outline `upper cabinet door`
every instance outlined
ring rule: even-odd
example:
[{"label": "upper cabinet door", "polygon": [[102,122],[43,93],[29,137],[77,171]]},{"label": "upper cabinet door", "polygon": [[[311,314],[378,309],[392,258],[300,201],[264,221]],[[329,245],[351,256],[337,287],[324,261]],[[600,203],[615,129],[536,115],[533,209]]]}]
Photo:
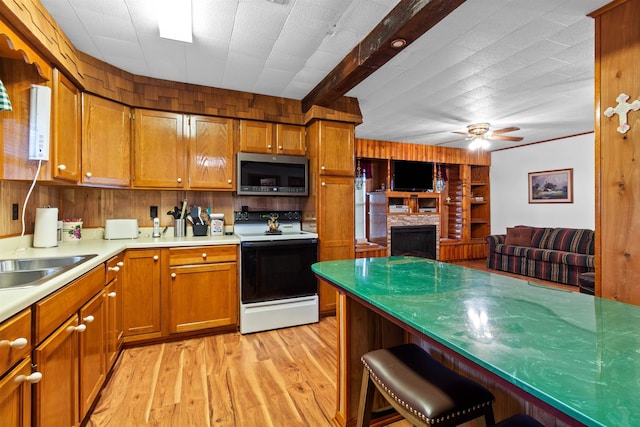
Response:
[{"label": "upper cabinet door", "polygon": [[274,145],[273,124],[265,122],[246,120],[240,120],[240,147],[239,151],[243,152],[266,153],[270,154],[270,153],[274,152]]},{"label": "upper cabinet door", "polygon": [[132,187],[143,188],[186,188],[188,184],[185,164],[186,160],[185,149],[185,142],[183,136],[183,114],[151,110],[136,109],[134,113],[133,172]]},{"label": "upper cabinet door", "polygon": [[353,124],[338,122],[328,122],[324,121],[320,123],[319,132],[320,132],[319,141],[319,173],[324,175],[351,176],[355,176],[354,157],[354,128]]},{"label": "upper cabinet door", "polygon": [[226,190],[234,190],[234,135],[236,128],[234,119],[203,116],[190,116],[189,121],[189,187],[196,188]]},{"label": "upper cabinet door", "polygon": [[103,185],[125,187],[130,186],[130,157],[131,143],[130,108],[124,105],[88,94],[83,94],[82,158],[82,183],[88,185]]},{"label": "upper cabinet door", "polygon": [[305,128],[302,126],[283,124],[276,124],[276,149],[278,154],[293,155],[306,155],[305,132]]},{"label": "upper cabinet door", "polygon": [[81,137],[81,94],[74,84],[56,69],[53,70],[53,90],[52,99],[53,103],[52,114],[51,157],[53,178],[76,182],[80,181]]}]

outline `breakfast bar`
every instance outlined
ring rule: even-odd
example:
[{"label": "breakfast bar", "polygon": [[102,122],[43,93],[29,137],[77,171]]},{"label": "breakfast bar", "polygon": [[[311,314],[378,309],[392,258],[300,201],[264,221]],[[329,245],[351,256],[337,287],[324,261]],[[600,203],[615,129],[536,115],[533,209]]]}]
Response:
[{"label": "breakfast bar", "polygon": [[569,425],[606,426],[636,426],[640,416],[640,307],[537,284],[524,280],[467,268],[424,258],[396,256],[320,262],[311,267],[318,277],[338,290],[338,397],[335,425],[352,425],[356,418],[362,365],[359,357],[368,351],[408,341],[418,341],[466,375],[496,386],[496,421],[517,412],[534,412]]}]

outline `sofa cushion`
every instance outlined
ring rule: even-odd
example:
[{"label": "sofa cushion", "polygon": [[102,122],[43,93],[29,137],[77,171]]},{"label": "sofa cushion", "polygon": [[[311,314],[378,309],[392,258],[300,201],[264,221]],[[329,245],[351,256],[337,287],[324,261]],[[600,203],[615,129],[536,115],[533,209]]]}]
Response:
[{"label": "sofa cushion", "polygon": [[545,248],[545,244],[549,236],[553,230],[553,228],[539,227],[532,227],[531,247],[538,248]]},{"label": "sofa cushion", "polygon": [[513,228],[507,228],[506,233],[505,244],[509,245],[524,246],[530,246],[531,244],[532,227],[515,227]]},{"label": "sofa cushion", "polygon": [[556,228],[549,235],[543,244],[546,249],[556,250],[581,254],[588,254],[592,249],[593,231],[586,229]]},{"label": "sofa cushion", "polygon": [[524,258],[533,262],[539,261],[583,267],[593,269],[595,266],[595,257],[592,255],[588,255],[569,252],[535,248],[501,244],[497,244],[494,249],[494,252],[505,256]]}]

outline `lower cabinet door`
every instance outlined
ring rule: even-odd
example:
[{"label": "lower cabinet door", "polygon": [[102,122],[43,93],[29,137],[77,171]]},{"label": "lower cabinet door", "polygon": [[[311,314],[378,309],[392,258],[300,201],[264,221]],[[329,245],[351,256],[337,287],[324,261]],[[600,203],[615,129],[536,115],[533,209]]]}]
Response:
[{"label": "lower cabinet door", "polygon": [[4,427],[22,427],[31,425],[31,383],[26,379],[31,373],[31,358],[26,358],[3,378],[0,382],[0,424]]},{"label": "lower cabinet door", "polygon": [[79,368],[80,420],[84,418],[103,385],[106,375],[106,292],[100,292],[80,309],[80,325],[84,325],[83,331],[79,333]]},{"label": "lower cabinet door", "polygon": [[236,283],[236,262],[228,262],[193,266],[178,266],[170,268],[169,289],[170,333],[176,333],[216,327],[236,325],[238,305]]},{"label": "lower cabinet door", "polygon": [[161,336],[160,295],[160,250],[155,249],[151,250],[143,249],[139,250],[127,250],[124,262],[126,266],[121,295],[123,329],[125,341],[133,341],[137,339],[156,338]]},{"label": "lower cabinet door", "polygon": [[78,326],[78,316],[74,315],[55,331],[34,350],[33,357],[37,369],[42,375],[42,380],[33,386],[35,395],[34,402],[35,426],[79,426],[78,393],[78,330],[83,328]]}]

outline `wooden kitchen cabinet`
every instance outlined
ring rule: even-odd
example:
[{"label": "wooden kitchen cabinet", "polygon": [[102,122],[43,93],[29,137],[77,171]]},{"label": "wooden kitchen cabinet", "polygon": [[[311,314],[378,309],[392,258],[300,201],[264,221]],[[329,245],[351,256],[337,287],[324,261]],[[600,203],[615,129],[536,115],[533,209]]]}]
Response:
[{"label": "wooden kitchen cabinet", "polygon": [[275,124],[276,136],[276,153],[286,155],[305,155],[307,150],[306,149],[305,128],[301,126],[285,124]]},{"label": "wooden kitchen cabinet", "polygon": [[306,155],[305,131],[304,127],[296,125],[283,124],[246,120],[240,120],[240,138],[239,151],[246,152],[287,155]]},{"label": "wooden kitchen cabinet", "polygon": [[31,415],[31,385],[35,377],[28,377],[32,374],[31,365],[31,359],[29,355],[31,351],[31,309],[26,309],[0,324],[0,343],[5,343],[0,346],[0,419],[3,427],[20,427],[30,425]]},{"label": "wooden kitchen cabinet", "polygon": [[123,277],[122,296],[122,325],[125,342],[161,337],[160,306],[161,251],[157,249],[136,249],[126,251],[124,262],[126,266]]},{"label": "wooden kitchen cabinet", "polygon": [[115,363],[123,342],[124,337],[122,326],[122,289],[124,269],[124,252],[106,261],[107,275],[105,290],[106,296],[106,315],[107,319],[106,326],[106,367],[107,373]]},{"label": "wooden kitchen cabinet", "polygon": [[50,149],[53,178],[73,182],[79,182],[81,171],[81,148],[82,122],[81,118],[82,104],[82,97],[79,89],[57,69],[53,69],[51,145]]},{"label": "wooden kitchen cabinet", "polygon": [[314,124],[314,132],[318,133],[318,160],[319,174],[324,175],[349,176],[355,177],[354,152],[354,125],[349,123],[321,121]]},{"label": "wooden kitchen cabinet", "polygon": [[34,423],[35,427],[50,426],[78,426],[80,421],[78,395],[79,386],[78,381],[78,329],[78,317],[76,313],[66,321],[34,350],[33,359],[38,371],[42,374],[42,380],[34,385]]},{"label": "wooden kitchen cabinet", "polygon": [[186,163],[186,155],[184,131],[184,115],[177,113],[140,109],[134,110],[133,167],[132,185],[136,188],[156,188],[177,189],[188,188]]},{"label": "wooden kitchen cabinet", "polygon": [[[317,228],[319,237],[319,261],[342,259],[351,259],[355,257],[354,231],[354,185],[353,178],[347,177],[321,176],[318,205],[318,224]],[[336,289],[320,279],[319,285],[320,313],[324,315],[336,313]],[[335,208],[340,205],[340,209]]]},{"label": "wooden kitchen cabinet", "polygon": [[222,245],[205,247],[173,248],[167,250],[168,270],[165,276],[168,292],[167,296],[168,320],[168,332],[172,334],[211,328],[228,328],[235,331],[238,322],[237,245]]},{"label": "wooden kitchen cabinet", "polygon": [[[354,147],[354,125],[347,123],[320,120],[312,123],[307,129],[307,144],[309,148],[310,168],[310,181],[312,185],[310,192],[309,203],[304,212],[305,217],[315,217],[317,232],[319,237],[318,260],[323,261],[339,259],[351,259],[355,257],[354,192],[354,178],[355,172],[353,151]],[[331,315],[336,313],[336,290],[319,279],[319,303],[321,315]]]},{"label": "wooden kitchen cabinet", "polygon": [[237,127],[237,120],[216,117],[192,115],[188,116],[189,174],[189,187],[201,189],[235,190],[235,178],[234,173],[235,169],[234,158],[234,137]]},{"label": "wooden kitchen cabinet", "polygon": [[31,309],[26,309],[8,319],[0,324],[0,342],[4,343],[0,348],[0,378],[4,372],[10,368],[21,359],[28,356],[31,351]]},{"label": "wooden kitchen cabinet", "polygon": [[107,320],[106,305],[106,294],[103,290],[90,301],[82,307],[79,313],[80,319],[80,324],[85,326],[84,330],[79,333],[79,399],[80,421],[84,418],[103,385],[106,375],[106,324]]},{"label": "wooden kitchen cabinet", "polygon": [[31,394],[32,386],[28,379],[31,374],[31,360],[28,356],[12,370],[7,373],[0,381],[0,418],[3,427],[23,427],[31,425]]},{"label": "wooden kitchen cabinet", "polygon": [[[37,371],[42,374],[42,380],[34,386],[34,421],[36,426],[52,425],[69,426],[78,426],[88,409],[82,396],[89,393],[96,395],[105,378],[104,351],[104,299],[105,267],[101,264],[51,295],[33,305],[35,342],[37,346],[33,352],[32,358]],[[86,334],[81,339],[78,334]]]},{"label": "wooden kitchen cabinet", "polygon": [[81,182],[86,185],[99,185],[121,187],[129,187],[131,174],[131,131],[130,108],[122,104],[84,93],[82,99],[82,167]]}]

